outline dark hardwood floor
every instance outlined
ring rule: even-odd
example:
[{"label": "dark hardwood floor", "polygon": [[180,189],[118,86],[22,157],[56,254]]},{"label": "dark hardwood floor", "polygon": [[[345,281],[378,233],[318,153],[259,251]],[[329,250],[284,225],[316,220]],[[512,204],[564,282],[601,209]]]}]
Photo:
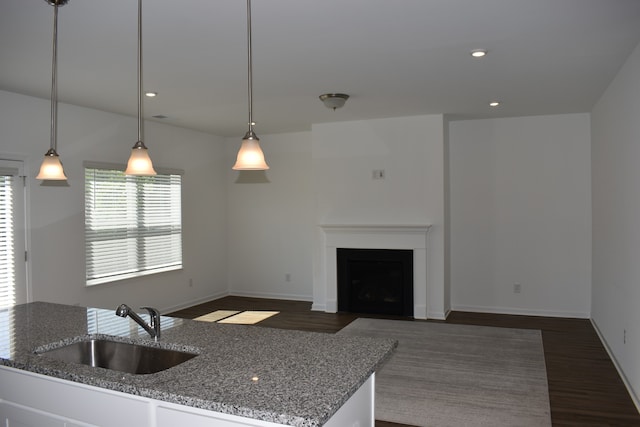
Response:
[{"label": "dark hardwood floor", "polygon": [[[530,329],[540,329],[542,333],[549,388],[551,415],[553,426],[590,427],[615,427],[640,426],[640,416],[621,379],[589,320],[454,312],[448,316],[447,323]],[[358,317],[384,317],[372,315],[359,315],[347,313],[327,313],[311,311],[309,302],[237,297],[227,297],[168,314],[175,317],[193,318],[221,309],[244,310],[272,310],[280,313],[259,323],[257,326],[310,331],[335,333]],[[407,427],[400,424],[376,421],[376,427]]]}]

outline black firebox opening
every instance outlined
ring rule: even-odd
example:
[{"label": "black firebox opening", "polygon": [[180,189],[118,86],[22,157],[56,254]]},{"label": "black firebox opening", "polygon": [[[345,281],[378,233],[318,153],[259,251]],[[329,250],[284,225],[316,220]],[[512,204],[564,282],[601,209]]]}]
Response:
[{"label": "black firebox opening", "polygon": [[348,312],[408,316],[413,317],[413,250],[361,249],[337,248],[337,257],[338,310]]}]

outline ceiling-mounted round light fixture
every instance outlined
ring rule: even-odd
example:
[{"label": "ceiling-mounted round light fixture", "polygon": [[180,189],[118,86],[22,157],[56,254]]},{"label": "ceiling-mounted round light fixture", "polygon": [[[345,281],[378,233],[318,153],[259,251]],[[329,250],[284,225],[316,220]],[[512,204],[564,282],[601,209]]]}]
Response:
[{"label": "ceiling-mounted round light fixture", "polygon": [[470,55],[475,58],[481,58],[487,55],[487,50],[483,49],[475,49],[470,52]]},{"label": "ceiling-mounted round light fixture", "polygon": [[328,108],[335,110],[339,108],[343,107],[350,95],[339,93],[328,93],[319,96],[319,98],[324,104]]},{"label": "ceiling-mounted round light fixture", "polygon": [[492,107],[497,107],[501,105],[501,102],[499,101],[491,101],[493,102],[489,102],[489,106]]}]

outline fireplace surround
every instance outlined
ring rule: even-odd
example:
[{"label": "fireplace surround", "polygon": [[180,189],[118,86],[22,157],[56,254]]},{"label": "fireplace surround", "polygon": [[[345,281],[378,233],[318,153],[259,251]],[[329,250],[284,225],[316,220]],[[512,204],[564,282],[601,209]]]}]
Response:
[{"label": "fireplace surround", "polygon": [[317,281],[318,286],[314,291],[319,297],[314,297],[313,309],[329,312],[338,312],[337,267],[337,248],[373,249],[409,249],[413,251],[413,317],[419,319],[427,319],[427,241],[430,225],[381,225],[325,224],[320,226],[322,248]]}]

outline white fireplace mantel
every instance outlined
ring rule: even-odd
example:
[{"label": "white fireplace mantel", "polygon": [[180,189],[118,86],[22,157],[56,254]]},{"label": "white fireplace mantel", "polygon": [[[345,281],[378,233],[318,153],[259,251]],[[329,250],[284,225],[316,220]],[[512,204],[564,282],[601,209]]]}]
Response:
[{"label": "white fireplace mantel", "polygon": [[[329,312],[336,312],[338,304],[337,299],[337,248],[372,249],[413,249],[414,317],[418,319],[427,319],[427,249],[428,245],[427,238],[431,225],[424,224],[416,225],[372,224],[324,224],[319,227],[322,231],[323,260],[320,277],[324,285],[322,290],[325,298],[324,311]],[[314,302],[316,308],[321,305]]]}]

